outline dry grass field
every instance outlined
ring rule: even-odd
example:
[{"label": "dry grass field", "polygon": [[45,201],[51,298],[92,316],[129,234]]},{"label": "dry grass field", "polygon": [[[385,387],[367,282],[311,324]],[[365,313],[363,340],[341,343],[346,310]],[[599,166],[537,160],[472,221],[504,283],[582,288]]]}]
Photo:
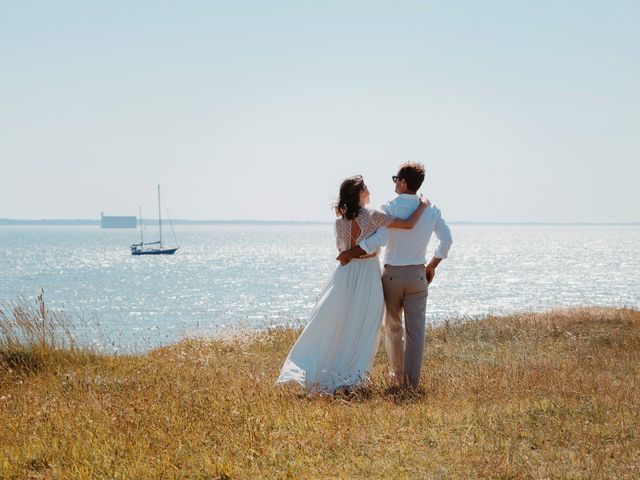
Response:
[{"label": "dry grass field", "polygon": [[187,340],[137,356],[97,354],[75,347],[72,341],[56,340],[55,326],[65,322],[42,309],[12,306],[0,312],[0,478],[141,478],[254,478],[640,478],[640,312],[626,309],[583,309],[487,318],[471,322],[455,322],[428,331],[422,393],[397,392],[384,383],[385,352],[378,352],[371,389],[347,396],[307,397],[293,386],[282,388],[273,386],[282,362],[300,330],[280,329],[223,340]]}]

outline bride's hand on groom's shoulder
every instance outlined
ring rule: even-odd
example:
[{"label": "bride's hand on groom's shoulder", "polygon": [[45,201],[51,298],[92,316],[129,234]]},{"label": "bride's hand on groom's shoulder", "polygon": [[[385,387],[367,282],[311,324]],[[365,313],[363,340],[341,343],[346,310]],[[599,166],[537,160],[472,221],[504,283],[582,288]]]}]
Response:
[{"label": "bride's hand on groom's shoulder", "polygon": [[421,204],[425,205],[425,207],[427,207],[431,204],[430,200],[426,198],[421,194],[419,196],[419,200]]}]

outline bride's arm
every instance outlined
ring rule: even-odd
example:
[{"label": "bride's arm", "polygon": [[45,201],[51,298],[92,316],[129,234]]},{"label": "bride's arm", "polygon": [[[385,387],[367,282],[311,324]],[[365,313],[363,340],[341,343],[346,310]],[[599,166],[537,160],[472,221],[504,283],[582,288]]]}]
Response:
[{"label": "bride's arm", "polygon": [[379,228],[370,236],[360,241],[359,245],[340,253],[336,259],[343,265],[347,264],[351,259],[376,252],[378,249],[386,244],[388,240],[388,230],[385,228]]},{"label": "bride's arm", "polygon": [[397,218],[395,218],[391,224],[389,224],[387,228],[408,229],[413,228],[418,221],[422,215],[425,209],[429,206],[430,202],[428,199],[424,199],[421,195],[420,198],[420,203],[418,207],[414,212],[408,219],[404,220]]},{"label": "bride's arm", "polygon": [[336,258],[341,265],[345,265],[350,262],[353,258],[357,258],[367,254],[367,252],[359,246],[356,246],[348,250],[341,252]]}]

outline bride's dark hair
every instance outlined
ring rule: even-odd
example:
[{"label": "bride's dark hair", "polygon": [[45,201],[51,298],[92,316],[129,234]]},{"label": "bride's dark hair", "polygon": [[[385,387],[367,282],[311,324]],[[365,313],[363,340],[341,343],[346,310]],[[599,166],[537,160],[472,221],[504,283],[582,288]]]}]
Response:
[{"label": "bride's dark hair", "polygon": [[339,198],[337,202],[334,206],[337,215],[349,220],[356,218],[361,208],[359,204],[360,196],[360,192],[364,190],[365,184],[362,176],[358,175],[346,179],[341,183],[339,194]]}]

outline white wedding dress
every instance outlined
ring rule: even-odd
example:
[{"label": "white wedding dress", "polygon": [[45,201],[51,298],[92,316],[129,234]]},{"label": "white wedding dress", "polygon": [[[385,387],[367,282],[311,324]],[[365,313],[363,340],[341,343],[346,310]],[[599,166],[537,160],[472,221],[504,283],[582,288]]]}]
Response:
[{"label": "white wedding dress", "polygon": [[[311,313],[309,322],[292,348],[283,366],[277,383],[297,382],[309,392],[332,394],[336,389],[362,386],[369,381],[370,372],[379,343],[384,306],[380,264],[376,254],[363,259],[354,259],[346,265],[337,267],[322,291],[318,300]],[[336,222],[336,243],[339,251],[347,250],[382,227],[386,227],[395,219],[381,212],[362,208],[355,221],[340,218]]]}]

